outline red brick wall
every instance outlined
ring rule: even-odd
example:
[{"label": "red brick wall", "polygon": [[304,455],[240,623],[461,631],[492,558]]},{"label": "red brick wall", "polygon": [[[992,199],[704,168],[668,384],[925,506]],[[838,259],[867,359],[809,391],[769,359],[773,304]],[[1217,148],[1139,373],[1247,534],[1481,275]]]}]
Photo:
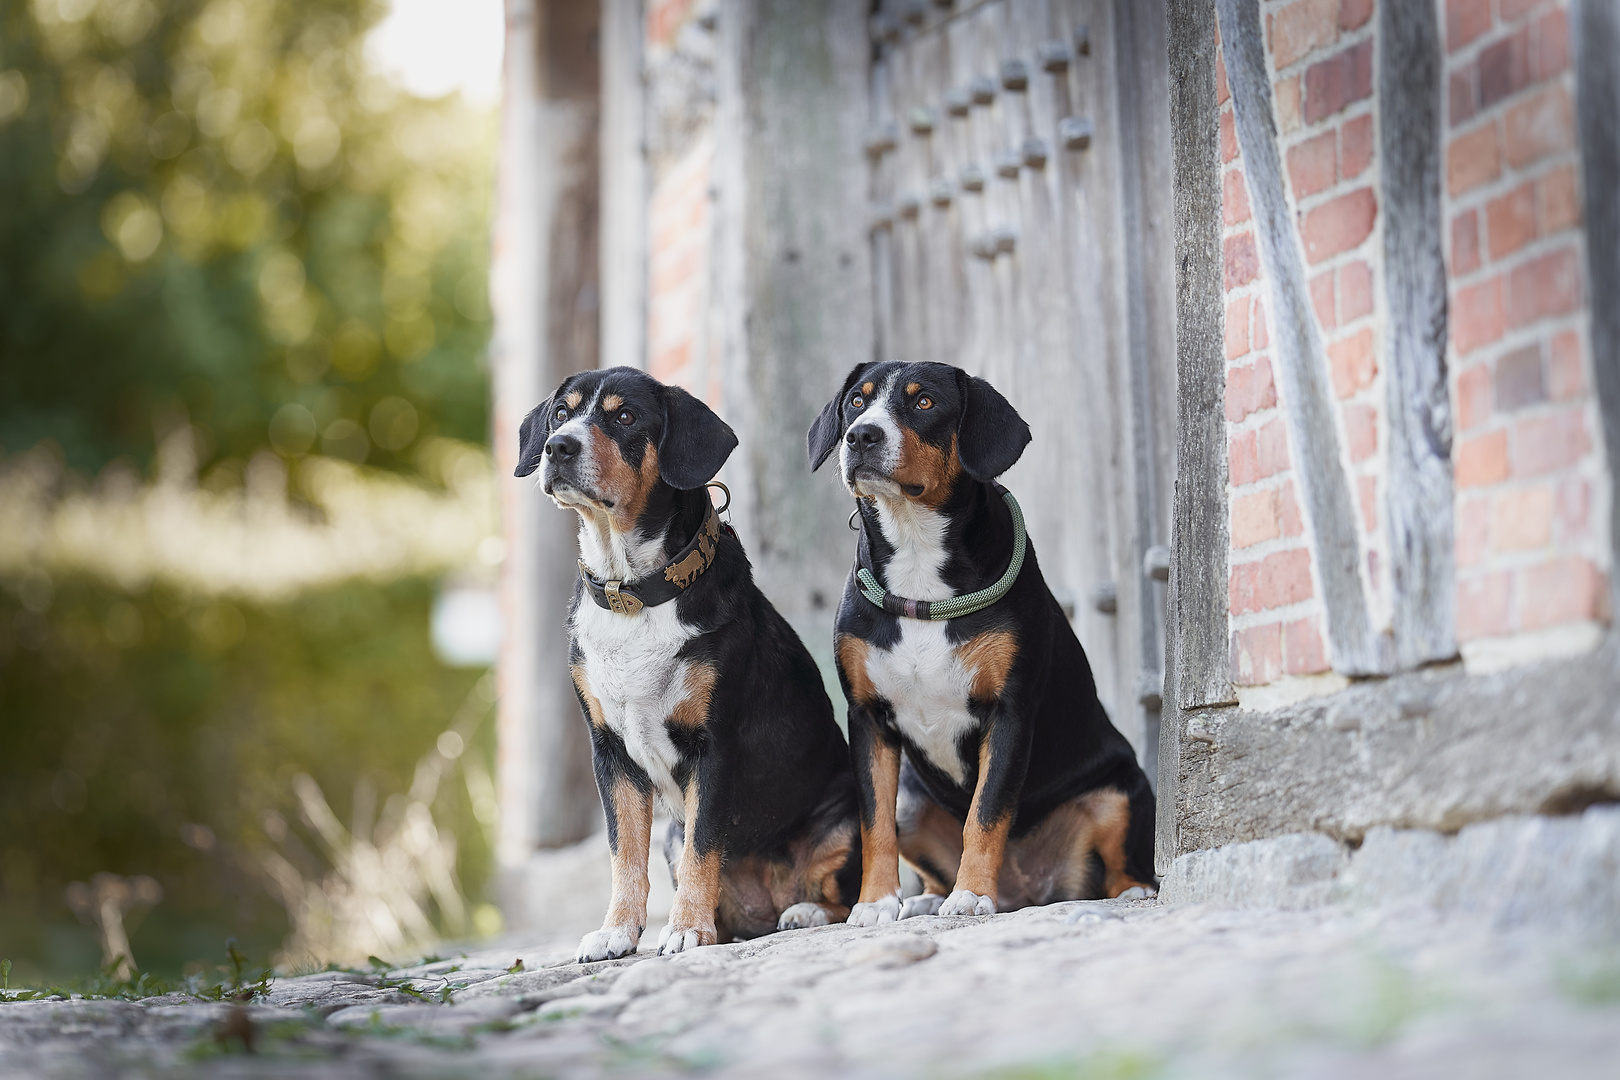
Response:
[{"label": "red brick wall", "polygon": [[713,403],[718,400],[718,367],[709,360],[709,337],[706,333],[712,209],[709,195],[713,141],[702,137],[655,185],[649,209],[649,288],[648,369],[656,378],[682,386]]},{"label": "red brick wall", "polygon": [[[670,122],[685,132],[674,151],[651,155],[652,188],[648,209],[648,287],[647,366],[650,373],[665,382],[680,385],[718,407],[720,399],[719,366],[716,336],[707,333],[711,319],[709,285],[713,263],[713,205],[711,196],[714,143],[707,119],[694,123],[691,115],[677,108],[675,116],[653,115],[649,123]],[[698,14],[696,0],[650,0],[647,7],[645,37],[650,80],[660,79],[679,33]],[[688,66],[676,64],[680,70],[673,78],[690,79]]]},{"label": "red brick wall", "polygon": [[[1448,94],[1444,186],[1455,447],[1458,636],[1464,644],[1606,617],[1608,485],[1589,370],[1568,0],[1436,0],[1442,17]],[[1375,624],[1388,625],[1390,600],[1381,514],[1386,467],[1382,236],[1374,0],[1261,0],[1281,159],[1317,324],[1339,408],[1339,435],[1360,511],[1366,576]],[[1254,231],[1223,64],[1217,66],[1223,182],[1233,678],[1241,687],[1328,669],[1321,618],[1265,326],[1266,280]]]},{"label": "red brick wall", "polygon": [[1287,675],[1313,674],[1328,669],[1322,622],[1289,447],[1289,436],[1274,377],[1265,302],[1265,285],[1223,63],[1217,69],[1223,185],[1223,235],[1227,376],[1225,407],[1229,444],[1230,568],[1229,591],[1233,680],[1240,685],[1264,685]]},{"label": "red brick wall", "polygon": [[1279,125],[1279,145],[1308,275],[1312,305],[1330,369],[1332,390],[1339,401],[1340,440],[1347,453],[1367,557],[1366,573],[1375,619],[1386,606],[1387,589],[1380,572],[1384,545],[1378,512],[1384,467],[1381,453],[1385,387],[1381,374],[1379,322],[1384,302],[1379,272],[1382,237],[1379,228],[1373,77],[1373,0],[1291,0],[1266,5],[1266,43],[1274,74],[1274,103]]},{"label": "red brick wall", "polygon": [[696,0],[649,0],[646,7],[646,39],[649,44],[666,45],[673,41],[682,24],[692,15]]},{"label": "red brick wall", "polygon": [[1557,0],[1444,0],[1448,119],[1445,182],[1451,285],[1451,356],[1456,428],[1458,631],[1462,641],[1493,638],[1606,616],[1605,512],[1596,504],[1608,497],[1586,337],[1584,260],[1568,3]]}]

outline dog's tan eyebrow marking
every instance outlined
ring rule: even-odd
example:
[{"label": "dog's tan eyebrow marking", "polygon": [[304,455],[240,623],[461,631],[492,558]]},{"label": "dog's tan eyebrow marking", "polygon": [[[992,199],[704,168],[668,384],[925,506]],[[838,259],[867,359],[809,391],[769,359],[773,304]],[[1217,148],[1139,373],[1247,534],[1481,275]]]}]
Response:
[{"label": "dog's tan eyebrow marking", "polygon": [[572,391],[565,395],[564,400],[570,410],[577,409],[583,399],[581,394],[577,391]]},{"label": "dog's tan eyebrow marking", "polygon": [[862,393],[869,396],[875,392],[875,384],[869,380],[862,385]]},{"label": "dog's tan eyebrow marking", "polygon": [[619,409],[623,404],[623,399],[620,395],[614,394],[609,394],[601,399],[601,406],[604,411],[609,412],[613,412]]},{"label": "dog's tan eyebrow marking", "polygon": [[906,385],[905,392],[907,396],[915,395],[920,392],[921,386],[919,383],[913,382]]}]

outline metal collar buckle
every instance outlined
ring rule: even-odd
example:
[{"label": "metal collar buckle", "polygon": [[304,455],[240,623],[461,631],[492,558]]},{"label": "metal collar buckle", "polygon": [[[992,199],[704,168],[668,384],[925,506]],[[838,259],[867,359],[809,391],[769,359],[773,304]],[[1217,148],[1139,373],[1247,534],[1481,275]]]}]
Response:
[{"label": "metal collar buckle", "polygon": [[604,592],[609,604],[610,609],[616,613],[626,615],[634,615],[642,609],[644,603],[633,595],[621,593],[620,588],[623,583],[621,580],[611,580],[604,583]]}]

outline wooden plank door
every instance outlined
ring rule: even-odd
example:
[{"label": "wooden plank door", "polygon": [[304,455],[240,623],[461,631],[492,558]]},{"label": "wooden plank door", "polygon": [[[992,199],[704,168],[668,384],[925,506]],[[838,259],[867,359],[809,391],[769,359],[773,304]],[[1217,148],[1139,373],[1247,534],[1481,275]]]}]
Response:
[{"label": "wooden plank door", "polygon": [[1070,612],[1113,720],[1137,748],[1151,777],[1155,768],[1163,657],[1163,584],[1150,568],[1163,565],[1173,467],[1173,301],[1164,5],[1142,0],[882,0],[872,18],[870,163],[878,357],[953,363],[994,382],[1029,421],[1036,441],[1004,480],[1020,499],[1049,584]]}]

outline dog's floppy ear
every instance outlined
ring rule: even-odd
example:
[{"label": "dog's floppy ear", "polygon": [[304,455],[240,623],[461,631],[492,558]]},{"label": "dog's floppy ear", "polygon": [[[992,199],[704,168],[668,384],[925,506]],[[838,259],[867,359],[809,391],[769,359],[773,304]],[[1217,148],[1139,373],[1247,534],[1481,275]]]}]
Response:
[{"label": "dog's floppy ear", "polygon": [[1015,464],[1032,437],[1028,425],[1011,405],[991,384],[980,378],[960,373],[958,379],[962,389],[963,406],[958,425],[958,452],[963,469],[973,478],[982,482],[991,481]]},{"label": "dog's floppy ear", "polygon": [[658,464],[661,478],[674,488],[685,490],[700,488],[715,476],[739,442],[731,428],[703,402],[680,387],[666,386],[664,390],[664,430],[658,446]]},{"label": "dog's floppy ear", "polygon": [[819,468],[837,445],[841,434],[839,419],[842,403],[865,369],[869,367],[870,363],[860,363],[850,370],[840,391],[828,402],[810,428],[807,435],[807,449],[812,473]]},{"label": "dog's floppy ear", "polygon": [[514,476],[526,477],[534,473],[541,463],[545,443],[549,435],[550,419],[556,393],[529,412],[520,424],[518,461]]}]

